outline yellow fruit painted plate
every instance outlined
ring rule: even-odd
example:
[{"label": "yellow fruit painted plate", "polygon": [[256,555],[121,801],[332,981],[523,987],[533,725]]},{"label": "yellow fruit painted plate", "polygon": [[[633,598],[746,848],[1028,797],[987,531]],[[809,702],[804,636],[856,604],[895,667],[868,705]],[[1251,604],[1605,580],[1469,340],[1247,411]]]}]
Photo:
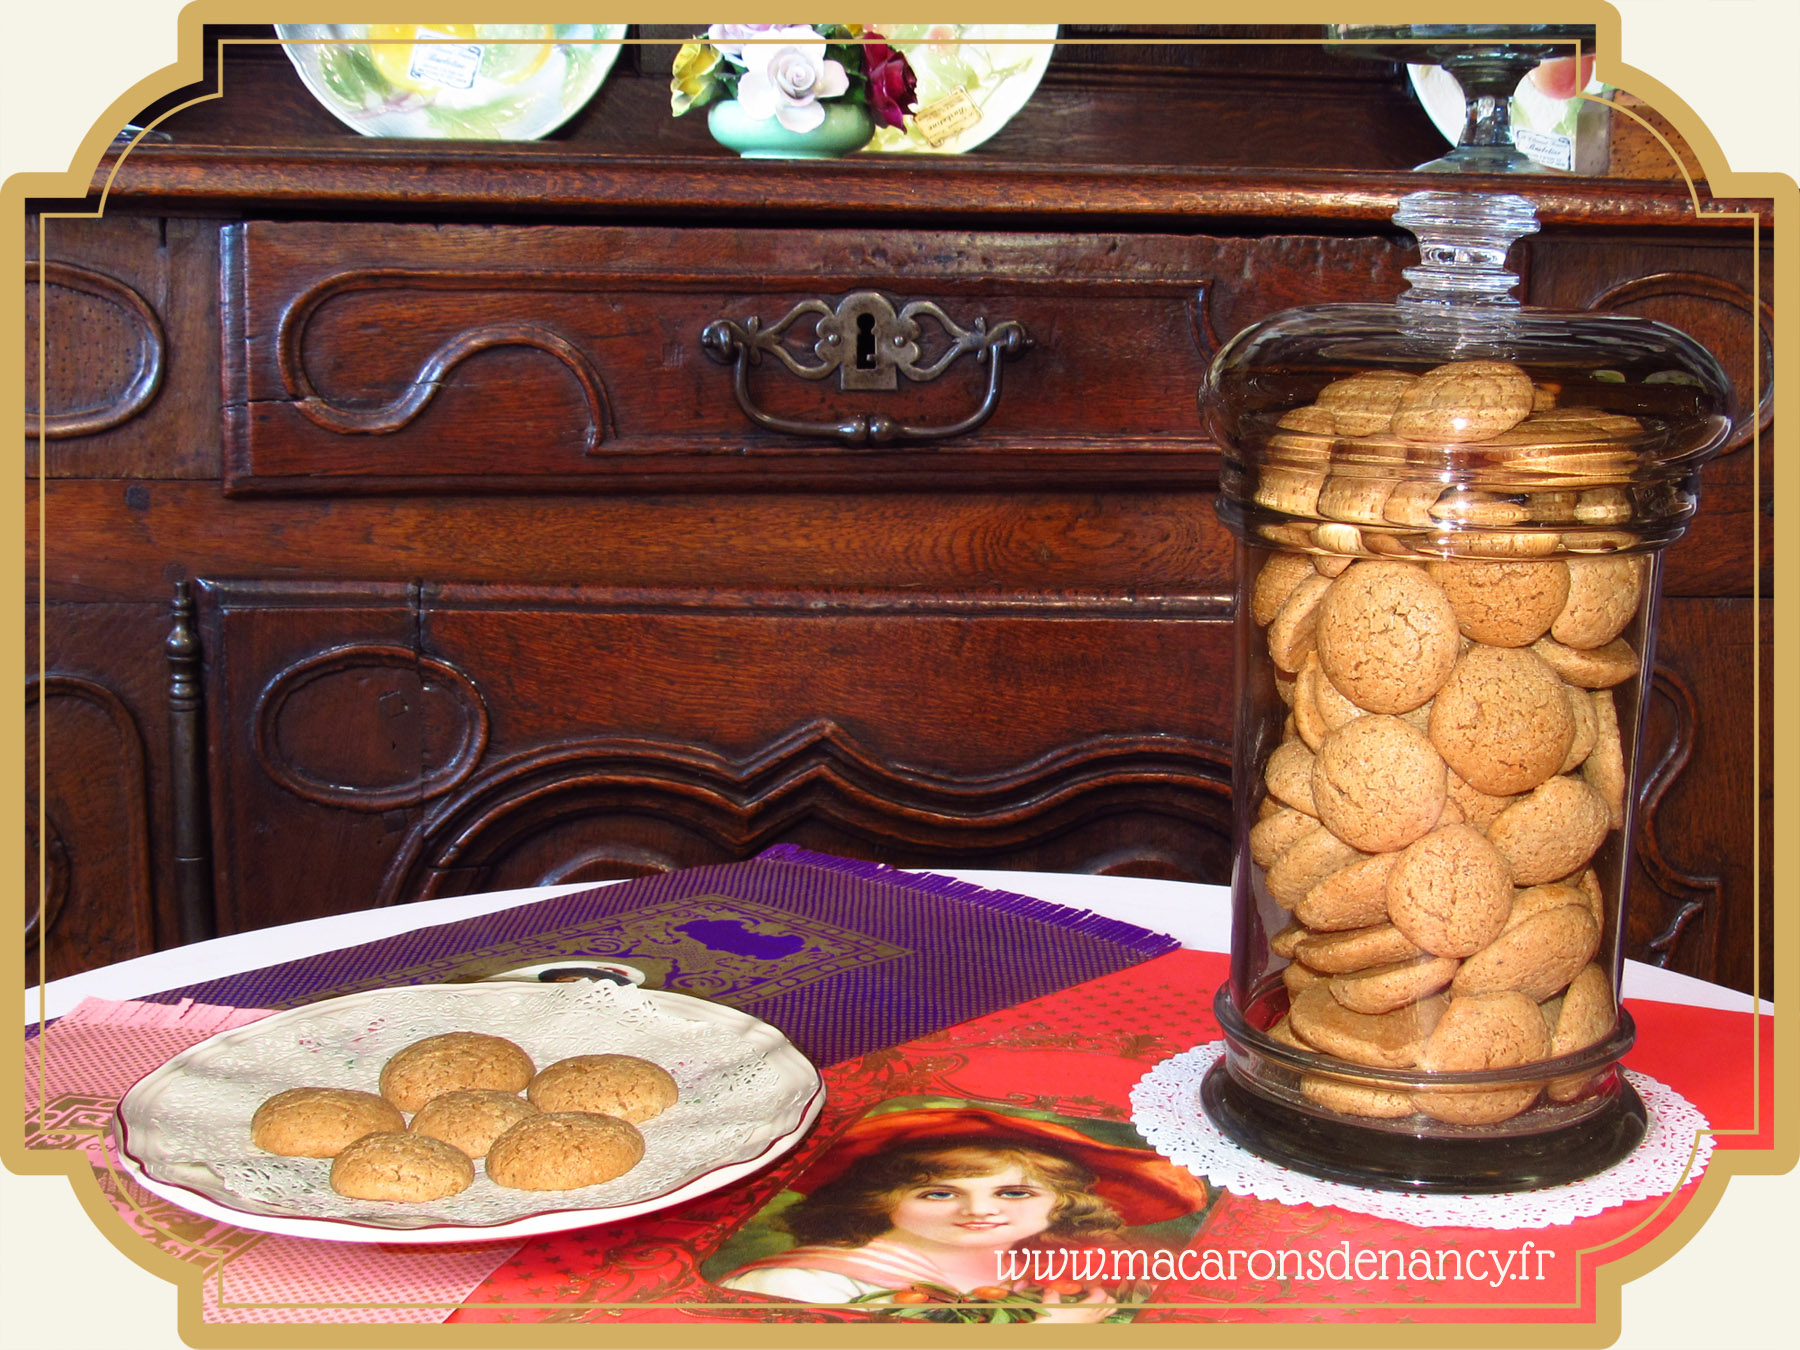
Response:
[{"label": "yellow fruit painted plate", "polygon": [[980,25],[976,24],[878,24],[867,24],[905,55],[916,75],[918,108],[903,129],[879,128],[866,151],[956,154],[971,150],[996,134],[1026,104],[1040,83],[1053,53],[1057,24]]},{"label": "yellow fruit painted plate", "polygon": [[562,124],[594,96],[618,56],[627,25],[473,24],[276,25],[284,50],[312,95],[341,121],[366,136],[443,139],[527,140],[542,137]]}]

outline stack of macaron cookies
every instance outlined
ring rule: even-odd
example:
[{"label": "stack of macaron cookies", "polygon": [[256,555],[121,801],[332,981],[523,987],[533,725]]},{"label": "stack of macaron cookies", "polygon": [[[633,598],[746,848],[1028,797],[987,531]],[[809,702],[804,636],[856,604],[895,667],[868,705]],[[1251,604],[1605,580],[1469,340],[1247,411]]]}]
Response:
[{"label": "stack of macaron cookies", "polygon": [[[1647,429],[1629,414],[1591,406],[1559,404],[1566,391],[1504,360],[1460,360],[1424,371],[1368,370],[1334,381],[1319,391],[1311,404],[1284,412],[1271,429],[1249,494],[1254,503],[1281,518],[1262,522],[1258,532],[1272,544],[1329,551],[1340,559],[1376,556],[1420,558],[1448,549],[1461,557],[1546,558],[1572,543],[1583,551],[1608,552],[1633,545],[1621,529],[1635,514],[1629,481]],[[1459,467],[1455,482],[1445,482],[1447,455]]]},{"label": "stack of macaron cookies", "polygon": [[[1605,1038],[1616,1022],[1611,981],[1597,960],[1608,923],[1595,856],[1624,825],[1628,775],[1614,688],[1638,672],[1638,657],[1625,634],[1643,606],[1647,572],[1641,555],[1405,560],[1281,550],[1262,563],[1248,598],[1286,714],[1281,737],[1259,765],[1264,791],[1248,841],[1259,892],[1288,915],[1269,943],[1289,994],[1288,1012],[1268,1033],[1291,1045],[1367,1068],[1464,1071],[1513,1068],[1580,1050]],[[1548,1098],[1568,1102],[1590,1089],[1591,1077],[1442,1091],[1319,1073],[1302,1076],[1301,1091],[1319,1107],[1355,1116],[1397,1119],[1419,1113],[1453,1125],[1496,1124]],[[1623,849],[1612,849],[1601,866],[1616,868]]]},{"label": "stack of macaron cookies", "polygon": [[298,1087],[275,1094],[259,1107],[250,1122],[253,1145],[280,1155],[331,1159],[330,1185],[337,1193],[356,1199],[416,1203],[453,1197],[473,1185],[477,1160],[495,1185],[522,1190],[570,1190],[610,1181],[630,1171],[644,1156],[644,1139],[637,1127],[676,1103],[680,1090],[669,1072],[648,1060],[624,1054],[581,1055],[560,1060],[539,1071],[524,1049],[501,1036],[455,1030],[415,1041],[387,1059],[374,1092],[328,1087]]}]

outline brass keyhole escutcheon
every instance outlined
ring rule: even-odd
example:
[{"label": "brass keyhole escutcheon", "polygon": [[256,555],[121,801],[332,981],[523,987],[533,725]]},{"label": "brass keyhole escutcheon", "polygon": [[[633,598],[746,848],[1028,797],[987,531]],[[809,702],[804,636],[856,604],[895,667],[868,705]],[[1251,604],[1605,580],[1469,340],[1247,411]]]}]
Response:
[{"label": "brass keyhole escutcheon", "polygon": [[[959,324],[934,302],[915,300],[899,305],[873,290],[844,295],[835,305],[820,297],[804,300],[766,328],[758,316],[742,321],[715,319],[701,331],[702,347],[713,360],[733,367],[733,392],[744,413],[760,427],[793,435],[857,443],[931,440],[964,434],[984,424],[999,404],[1004,361],[1021,357],[1033,346],[1021,322],[1008,319],[990,327],[984,316]],[[912,384],[936,380],[962,355],[987,368],[986,388],[978,406],[967,415],[949,423],[917,425],[885,412],[857,412],[833,421],[805,421],[774,416],[757,406],[749,388],[749,368],[769,358],[800,379],[821,380],[836,374],[840,390],[857,393],[894,392],[901,378]],[[811,357],[785,340],[791,330],[801,337],[809,320],[812,326]],[[921,342],[921,320],[930,320],[942,337]]]}]

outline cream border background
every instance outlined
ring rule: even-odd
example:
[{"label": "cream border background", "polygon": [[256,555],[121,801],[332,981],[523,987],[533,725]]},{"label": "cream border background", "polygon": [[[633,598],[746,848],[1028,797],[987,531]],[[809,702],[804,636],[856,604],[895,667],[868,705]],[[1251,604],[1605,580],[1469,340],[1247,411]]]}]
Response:
[{"label": "cream border background", "polygon": [[[98,1232],[61,1177],[19,1177],[0,1168],[0,1347],[9,1350],[56,1346],[61,1350],[179,1350],[175,1287],[139,1268]],[[1790,0],[1611,0],[1623,16],[1622,60],[1663,82],[1703,119],[1737,171],[1782,171],[1800,181],[1800,85],[1792,74],[1800,42],[1800,8]],[[18,171],[61,171],[106,106],[137,81],[175,61],[177,0],[86,0],[78,6],[25,0],[7,20],[0,56],[0,180]],[[1800,1214],[1800,1173],[1735,1179],[1700,1233],[1651,1275],[1624,1287],[1622,1346],[1640,1350],[1677,1350],[1717,1342],[1727,1318],[1734,1346],[1784,1346],[1792,1332],[1791,1291],[1795,1225]],[[1242,14],[1243,0],[1198,0],[1184,19],[1228,22]],[[320,1342],[345,1350],[359,1344],[354,1327],[320,1328]],[[295,0],[293,18],[307,17],[305,0]],[[407,12],[428,18],[428,3]],[[1216,1339],[1197,1329],[1196,1341]]]}]

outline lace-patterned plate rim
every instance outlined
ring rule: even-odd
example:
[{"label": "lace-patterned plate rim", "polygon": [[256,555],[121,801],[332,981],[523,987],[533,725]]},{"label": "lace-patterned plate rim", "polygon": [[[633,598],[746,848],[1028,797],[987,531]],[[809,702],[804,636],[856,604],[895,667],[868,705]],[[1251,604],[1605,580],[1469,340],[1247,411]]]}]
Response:
[{"label": "lace-patterned plate rim", "polygon": [[1227,1191],[1289,1205],[1328,1206],[1423,1227],[1450,1226],[1498,1230],[1547,1228],[1569,1224],[1630,1202],[1665,1195],[1702,1174],[1714,1149],[1710,1124],[1697,1108],[1668,1085],[1629,1069],[1625,1073],[1644,1100],[1649,1123],[1642,1143],[1620,1163],[1594,1176],[1560,1186],[1498,1195],[1413,1194],[1369,1189],[1311,1177],[1252,1154],[1221,1133],[1198,1105],[1201,1080],[1225,1050],[1220,1040],[1191,1049],[1156,1065],[1132,1088],[1133,1123],[1149,1144],[1166,1157]]},{"label": "lace-patterned plate rim", "polygon": [[[149,1191],[196,1213],[254,1231],[343,1242],[462,1243],[541,1235],[637,1217],[716,1191],[769,1165],[797,1145],[818,1118],[826,1096],[819,1072],[778,1029],[744,1012],[685,995],[610,985],[463,984],[368,991],[301,1007],[212,1037],[173,1058],[126,1091],[112,1119],[120,1167]],[[284,1045],[345,1017],[352,1026],[386,1022],[398,1011],[410,1037],[469,1028],[468,1007],[524,1007],[558,1019],[583,1011],[614,1020],[621,1008],[704,1034],[710,1053],[727,1066],[728,1093],[746,1064],[756,1072],[775,1109],[724,1134],[725,1149],[693,1154],[669,1184],[623,1203],[571,1200],[578,1192],[517,1192],[528,1210],[496,1222],[422,1220],[418,1206],[352,1202],[367,1211],[361,1216],[311,1214],[261,1206],[205,1167],[159,1160],[157,1106],[172,1085],[202,1074],[209,1063],[258,1044]],[[609,1051],[631,1053],[631,1044],[619,1045],[616,1023]],[[265,1156],[275,1164],[311,1162]],[[496,1034],[509,1034],[506,1026],[486,1026]],[[569,1024],[560,1019],[557,1026],[566,1038]]]}]

